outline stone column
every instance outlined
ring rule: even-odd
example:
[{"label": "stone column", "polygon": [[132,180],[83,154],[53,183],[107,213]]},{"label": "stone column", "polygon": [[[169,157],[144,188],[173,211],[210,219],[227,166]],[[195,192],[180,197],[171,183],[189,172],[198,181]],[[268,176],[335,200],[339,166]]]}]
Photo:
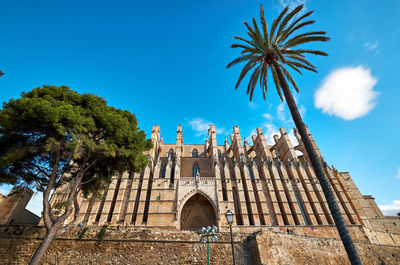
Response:
[{"label": "stone column", "polygon": [[261,215],[262,215],[265,223],[265,225],[271,225],[271,220],[269,212],[269,208],[268,204],[267,199],[263,190],[262,184],[258,170],[256,165],[255,162],[251,162],[251,168],[253,172],[254,177],[254,181],[257,193],[259,200],[261,211],[258,211],[260,216]]},{"label": "stone column", "polygon": [[128,172],[124,172],[121,177],[120,185],[119,188],[117,196],[115,201],[114,208],[112,215],[111,225],[117,225],[121,219],[122,218],[122,214],[121,212],[123,208],[124,198],[124,197],[129,179],[129,174]]}]

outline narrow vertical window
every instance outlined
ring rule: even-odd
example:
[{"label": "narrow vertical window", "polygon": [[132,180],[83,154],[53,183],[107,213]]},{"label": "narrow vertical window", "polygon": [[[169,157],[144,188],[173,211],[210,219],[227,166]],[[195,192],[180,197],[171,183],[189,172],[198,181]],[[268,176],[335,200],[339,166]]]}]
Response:
[{"label": "narrow vertical window", "polygon": [[249,172],[251,180],[254,181],[254,176],[253,169],[251,168],[249,168]]},{"label": "narrow vertical window", "polygon": [[192,177],[195,177],[197,174],[198,172],[200,175],[200,168],[198,162],[196,162],[193,164],[192,171]]},{"label": "narrow vertical window", "polygon": [[165,165],[161,171],[161,175],[160,178],[165,178],[166,171],[166,167]]},{"label": "narrow vertical window", "polygon": [[193,149],[192,153],[192,157],[197,158],[198,156],[198,150],[197,149]]},{"label": "narrow vertical window", "polygon": [[172,147],[168,152],[168,158],[172,159],[173,158],[173,154],[174,154]]},{"label": "narrow vertical window", "polygon": [[304,206],[303,205],[297,192],[295,192],[295,196],[299,206],[303,219],[306,225],[310,225],[310,223],[305,212]]}]

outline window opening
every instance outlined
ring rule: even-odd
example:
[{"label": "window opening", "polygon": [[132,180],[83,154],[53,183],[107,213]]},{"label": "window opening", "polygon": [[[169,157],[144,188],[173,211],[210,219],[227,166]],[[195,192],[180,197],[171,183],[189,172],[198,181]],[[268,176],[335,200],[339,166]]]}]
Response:
[{"label": "window opening", "polygon": [[200,168],[198,162],[196,162],[193,164],[192,171],[192,177],[196,177],[197,173],[201,174],[200,173]]},{"label": "window opening", "polygon": [[300,210],[304,221],[306,225],[310,225],[309,221],[306,215],[303,205],[297,192],[295,192],[295,194],[297,201],[299,205]]},{"label": "window opening", "polygon": [[168,152],[168,158],[172,158],[171,159],[173,158],[173,154],[174,154],[172,147]]},{"label": "window opening", "polygon": [[254,180],[254,174],[252,168],[249,168],[250,177],[253,182]]},{"label": "window opening", "polygon": [[165,165],[163,169],[162,169],[160,178],[165,178],[166,171],[166,167]]},{"label": "window opening", "polygon": [[192,153],[192,157],[197,158],[198,156],[198,150],[197,149],[193,149]]}]

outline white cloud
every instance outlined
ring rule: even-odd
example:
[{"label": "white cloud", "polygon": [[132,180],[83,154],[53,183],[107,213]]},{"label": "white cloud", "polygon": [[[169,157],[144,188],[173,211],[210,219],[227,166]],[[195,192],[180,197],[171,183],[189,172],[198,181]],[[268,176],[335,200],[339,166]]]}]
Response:
[{"label": "white cloud", "polygon": [[[283,8],[284,7],[289,6],[289,9],[293,9],[298,6],[302,4],[306,5],[306,0],[279,0],[279,2]],[[305,9],[307,8],[303,8],[303,12]]]},{"label": "white cloud", "polygon": [[[196,136],[198,137],[207,134],[209,127],[210,124],[214,124],[201,118],[195,118],[189,121],[189,123],[193,130],[197,132]],[[217,134],[221,134],[224,132],[225,128],[218,128],[216,125],[216,132]]]},{"label": "white cloud", "polygon": [[373,43],[369,42],[364,43],[364,48],[368,51],[375,51],[375,54],[378,54],[380,52],[379,47],[379,42],[377,41]]},{"label": "white cloud", "polygon": [[278,105],[276,113],[277,113],[277,117],[284,123],[286,121],[285,108],[285,102],[283,102]]},{"label": "white cloud", "polygon": [[[276,111],[276,115],[281,122],[282,123],[281,126],[285,127],[289,126],[293,126],[294,124],[292,120],[291,115],[289,111],[286,107],[287,107],[286,102],[283,102],[279,104]],[[303,105],[303,108],[300,107],[299,111],[305,111],[305,107]]]},{"label": "white cloud", "polygon": [[400,167],[398,167],[398,170],[396,178],[400,179]]},{"label": "white cloud", "polygon": [[377,79],[371,75],[370,70],[360,66],[356,67],[348,67],[340,68],[332,72],[323,80],[322,84],[314,95],[315,102],[315,106],[324,112],[347,120],[352,120],[363,116],[370,112],[375,107],[378,94],[373,88],[377,82]]},{"label": "white cloud", "polygon": [[272,115],[268,113],[264,113],[262,116],[266,119],[269,120],[273,120],[273,116]]},{"label": "white cloud", "polygon": [[296,137],[295,138],[294,132],[292,129],[288,134],[288,135],[293,147],[297,146],[299,144]]},{"label": "white cloud", "polygon": [[267,142],[271,145],[275,144],[275,142],[273,138],[274,135],[280,135],[279,131],[276,126],[270,123],[264,123],[263,126],[265,129],[264,133],[266,137]]},{"label": "white cloud", "polygon": [[393,216],[400,212],[400,200],[394,200],[392,204],[382,205],[378,205],[381,210],[385,215],[389,215]]},{"label": "white cloud", "polygon": [[302,118],[304,119],[304,118],[306,114],[307,109],[306,108],[304,105],[300,105],[299,110],[299,112]]},{"label": "white cloud", "polygon": [[255,103],[252,101],[249,102],[249,107],[255,109],[253,108],[258,108],[259,106]]},{"label": "white cloud", "polygon": [[249,145],[253,145],[252,137],[250,136],[255,135],[257,135],[257,133],[256,129],[253,129],[250,133],[250,134],[246,139],[249,144]]}]

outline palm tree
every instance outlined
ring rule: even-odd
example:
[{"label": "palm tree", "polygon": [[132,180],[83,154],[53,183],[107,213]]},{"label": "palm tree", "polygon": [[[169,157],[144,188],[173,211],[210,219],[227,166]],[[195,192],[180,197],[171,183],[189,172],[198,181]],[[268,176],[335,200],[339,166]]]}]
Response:
[{"label": "palm tree", "polygon": [[299,12],[303,9],[303,5],[300,5],[289,12],[287,6],[273,22],[270,30],[268,33],[268,26],[265,20],[263,8],[261,4],[260,18],[262,29],[259,28],[255,19],[253,17],[253,28],[246,21],[244,23],[248,30],[249,40],[236,36],[235,39],[244,42],[241,44],[234,44],[230,47],[242,49],[241,56],[237,58],[227,65],[227,68],[240,63],[246,62],[239,76],[235,89],[237,89],[243,79],[250,70],[253,70],[247,88],[247,93],[252,101],[254,90],[259,80],[262,91],[264,100],[266,99],[268,71],[271,71],[277,92],[283,102],[282,91],[285,98],[294,122],[304,144],[312,165],[320,182],[334,220],[350,261],[353,264],[362,264],[356,248],[345,223],[334,194],[323,168],[321,159],[318,155],[313,146],[308,135],[306,127],[301,117],[290,89],[288,85],[287,80],[291,83],[295,90],[299,92],[298,88],[290,73],[286,68],[287,66],[299,73],[304,69],[316,72],[316,67],[305,59],[305,54],[310,54],[328,56],[325,52],[316,50],[302,49],[297,47],[301,44],[318,41],[325,42],[329,40],[324,31],[314,31],[297,34],[298,31],[306,26],[314,23],[314,20],[304,20],[314,12],[312,11],[307,12],[300,16]]}]

